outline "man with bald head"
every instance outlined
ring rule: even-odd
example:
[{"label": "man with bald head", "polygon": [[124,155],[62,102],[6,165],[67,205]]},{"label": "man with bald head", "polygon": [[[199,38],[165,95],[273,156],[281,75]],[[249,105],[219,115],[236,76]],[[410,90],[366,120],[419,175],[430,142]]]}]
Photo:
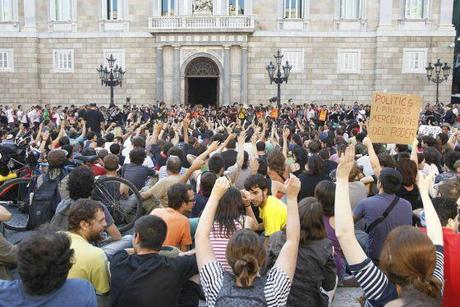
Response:
[{"label": "man with bald head", "polygon": [[181,182],[180,170],[182,166],[182,163],[179,157],[175,156],[170,156],[166,163],[168,176],[161,179],[154,185],[146,191],[141,193],[143,200],[147,200],[155,197],[159,200],[162,207],[167,207],[168,203],[167,192],[170,187],[175,184]]}]

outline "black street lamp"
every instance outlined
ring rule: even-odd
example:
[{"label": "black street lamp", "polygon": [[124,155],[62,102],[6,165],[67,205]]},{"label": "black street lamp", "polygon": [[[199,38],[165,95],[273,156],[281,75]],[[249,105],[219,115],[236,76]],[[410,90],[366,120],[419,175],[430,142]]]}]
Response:
[{"label": "black street lamp", "polygon": [[270,81],[271,85],[274,81],[277,86],[277,105],[279,110],[281,107],[281,84],[285,82],[287,85],[290,72],[293,66],[289,64],[287,60],[284,66],[282,66],[282,59],[284,55],[282,55],[280,50],[278,50],[276,55],[274,55],[275,60],[276,64],[271,61],[266,67]]},{"label": "black street lamp", "polygon": [[[437,59],[437,61],[433,66],[431,62],[430,62],[426,68],[426,74],[428,81],[433,81],[436,85],[436,104],[440,103],[439,102],[439,84],[443,82],[448,80],[450,72],[451,67],[446,63],[443,64],[440,60],[441,59]],[[433,70],[435,73],[435,75],[433,75]],[[442,76],[441,74],[442,71]]]},{"label": "black street lamp", "polygon": [[99,73],[99,77],[101,81],[101,85],[110,86],[110,103],[109,108],[115,107],[114,100],[114,92],[113,88],[119,85],[121,88],[124,76],[126,71],[123,71],[121,66],[114,66],[115,59],[112,54],[107,59],[109,66],[104,68],[102,63],[97,71]]}]

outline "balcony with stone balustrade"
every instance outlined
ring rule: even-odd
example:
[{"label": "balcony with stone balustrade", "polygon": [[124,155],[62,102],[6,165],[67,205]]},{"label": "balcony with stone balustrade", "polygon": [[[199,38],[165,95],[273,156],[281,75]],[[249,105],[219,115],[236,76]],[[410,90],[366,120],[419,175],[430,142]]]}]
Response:
[{"label": "balcony with stone balustrade", "polygon": [[185,33],[222,32],[252,33],[255,29],[255,20],[253,16],[229,16],[207,15],[186,15],[182,16],[165,16],[149,17],[149,30],[153,33],[175,33],[180,32]]}]

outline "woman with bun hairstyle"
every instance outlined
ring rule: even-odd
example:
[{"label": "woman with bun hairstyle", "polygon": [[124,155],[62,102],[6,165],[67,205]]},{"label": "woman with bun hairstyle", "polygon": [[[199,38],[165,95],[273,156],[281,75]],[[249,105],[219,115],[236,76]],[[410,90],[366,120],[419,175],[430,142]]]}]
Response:
[{"label": "woman with bun hairstyle", "polygon": [[219,201],[229,187],[229,182],[224,176],[216,181],[209,200],[200,219],[195,238],[196,244],[196,253],[201,282],[208,306],[285,306],[287,301],[296,264],[300,233],[300,226],[297,205],[297,196],[300,189],[300,181],[296,178],[290,178],[286,185],[287,209],[286,242],[281,249],[280,254],[273,267],[265,275],[261,276],[260,271],[265,266],[266,253],[263,241],[254,231],[247,229],[242,229],[235,232],[229,240],[226,251],[226,258],[234,274],[224,271],[222,264],[216,260],[209,238],[213,223],[215,214]]},{"label": "woman with bun hairstyle", "polygon": [[364,252],[355,237],[353,223],[353,217],[349,199],[348,182],[348,176],[354,162],[354,147],[348,147],[337,168],[337,175],[335,207],[335,231],[351,271],[358,281],[365,294],[366,300],[366,306],[382,306],[405,295],[406,291],[416,290],[424,297],[431,297],[439,302],[442,296],[443,280],[443,237],[441,224],[429,196],[429,189],[432,182],[433,173],[425,178],[420,178],[417,184],[419,188],[425,214],[426,214],[427,234],[411,226],[401,226],[392,230],[386,238],[380,256],[379,269]]}]

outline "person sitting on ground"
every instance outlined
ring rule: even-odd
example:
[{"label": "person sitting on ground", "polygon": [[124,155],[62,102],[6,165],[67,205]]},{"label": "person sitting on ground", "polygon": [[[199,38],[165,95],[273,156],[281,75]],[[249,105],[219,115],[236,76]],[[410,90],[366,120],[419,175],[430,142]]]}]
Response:
[{"label": "person sitting on ground", "polygon": [[315,198],[318,200],[322,207],[323,213],[323,222],[328,239],[330,240],[333,246],[334,250],[334,258],[336,266],[336,270],[339,282],[343,280],[345,276],[346,263],[344,255],[341,247],[337,238],[335,234],[335,223],[334,208],[335,194],[336,186],[334,182],[328,181],[322,181],[315,187]]},{"label": "person sitting on ground", "polygon": [[191,217],[194,218],[200,217],[203,210],[206,204],[209,199],[212,189],[217,178],[216,174],[212,172],[204,172],[201,177],[201,188],[199,192],[195,196],[196,200],[195,205],[192,210]]},{"label": "person sitting on ground", "polygon": [[110,291],[108,265],[107,258],[103,250],[91,244],[91,242],[97,242],[101,240],[101,235],[106,227],[106,221],[103,208],[99,202],[87,199],[79,199],[71,208],[69,214],[69,230],[67,234],[71,240],[71,247],[74,251],[74,264],[70,270],[68,276],[70,278],[80,278],[88,280],[94,287],[98,295],[102,295],[106,294]]},{"label": "person sitting on ground", "polygon": [[[16,264],[16,260],[17,246],[12,244],[5,238],[0,231],[0,280],[9,280],[14,279],[9,269],[9,266]],[[12,219],[12,214],[4,207],[0,205],[0,223],[8,221]]]},{"label": "person sitting on ground", "polygon": [[456,151],[449,151],[451,152],[447,152],[444,156],[444,160],[445,172],[444,172],[440,174],[435,177],[435,182],[436,184],[446,180],[458,178],[458,176],[455,168],[454,165],[456,161],[460,160],[460,152]]},{"label": "person sitting on ground", "polygon": [[235,232],[229,241],[226,250],[226,257],[234,275],[225,271],[222,265],[215,257],[209,237],[211,232],[215,214],[219,201],[231,184],[225,177],[220,177],[215,184],[210,199],[201,216],[196,234],[196,253],[201,282],[208,306],[246,306],[253,305],[256,301],[258,306],[285,306],[287,300],[295,270],[299,238],[300,226],[297,205],[297,195],[300,189],[300,181],[296,178],[288,179],[286,192],[288,207],[286,234],[286,241],[274,266],[263,276],[259,275],[260,271],[264,266],[266,259],[266,251],[263,243],[254,231],[247,229],[242,229]]},{"label": "person sitting on ground", "polygon": [[215,214],[213,226],[210,235],[210,240],[215,257],[222,265],[225,271],[232,272],[231,268],[227,262],[225,254],[227,245],[229,240],[236,231],[245,228],[257,230],[258,226],[257,220],[252,211],[250,203],[244,205],[241,193],[238,189],[231,187],[225,192],[220,200]]},{"label": "person sitting on ground", "polygon": [[[160,217],[148,215],[140,218],[135,222],[133,244],[134,250],[123,250],[114,255],[110,263],[111,281],[111,306],[134,306],[138,307],[155,305],[162,306],[198,306],[199,294],[199,286],[193,282],[188,280],[198,272],[195,256],[179,256],[175,258],[171,258],[164,256],[159,253],[167,234],[168,230],[166,223]],[[181,294],[181,290],[185,286],[192,290],[195,294],[192,300],[189,295],[185,298]]]},{"label": "person sitting on ground", "polygon": [[72,266],[74,254],[70,240],[64,233],[55,231],[46,227],[42,227],[39,231],[34,232],[19,244],[17,258],[19,278],[21,279],[12,281],[0,280],[0,306],[16,307],[23,306],[41,306],[58,307],[62,306],[75,307],[85,306],[88,307],[97,307],[97,302],[95,292],[93,287],[88,281],[80,279],[67,279],[68,273]]},{"label": "person sitting on ground", "polygon": [[305,171],[298,176],[302,184],[301,191],[300,190],[298,201],[306,197],[312,197],[314,194],[314,190],[317,184],[321,181],[326,180],[330,180],[330,178],[325,172],[325,168],[323,159],[317,154],[313,154],[309,156]]},{"label": "person sitting on ground", "polygon": [[407,200],[400,198],[395,194],[400,190],[403,180],[401,174],[393,168],[385,167],[380,172],[378,180],[379,194],[365,199],[359,202],[353,211],[355,221],[363,219],[366,226],[365,230],[369,235],[368,241],[369,251],[369,255],[372,260],[378,263],[383,243],[389,232],[398,226],[405,225],[412,225],[412,206]]},{"label": "person sitting on ground", "polygon": [[95,177],[103,175],[105,175],[105,171],[103,167],[101,165],[103,164],[100,160],[97,154],[95,149],[91,147],[88,147],[83,149],[81,156],[79,156],[75,159],[83,161],[86,166],[90,168],[92,172]]},{"label": "person sitting on ground", "polygon": [[[74,169],[68,176],[67,186],[69,197],[61,201],[57,207],[55,215],[51,221],[52,225],[62,230],[68,230],[69,214],[71,207],[80,199],[86,199],[90,198],[93,192],[94,184],[94,176],[89,168],[84,166]],[[105,205],[101,204],[104,211],[107,226],[105,230],[110,237],[114,240],[119,240],[122,238],[120,233],[114,222],[112,217]]]},{"label": "person sitting on ground", "polygon": [[432,199],[433,206],[440,220],[443,230],[444,252],[444,266],[445,284],[443,294],[442,306],[456,306],[460,300],[460,293],[457,288],[460,284],[460,260],[458,256],[460,253],[460,249],[459,218],[460,206],[455,199],[440,197],[436,198]]},{"label": "person sitting on ground", "polygon": [[250,203],[259,209],[259,216],[262,220],[262,224],[258,225],[257,231],[264,231],[265,237],[269,237],[274,233],[281,230],[286,226],[287,212],[286,205],[280,200],[274,196],[268,195],[269,191],[268,183],[265,177],[258,174],[257,175],[253,175],[248,178],[245,183],[245,190],[250,193]]},{"label": "person sitting on ground", "polygon": [[165,178],[161,179],[151,187],[147,189],[147,188],[141,191],[141,196],[143,200],[143,205],[146,213],[150,213],[152,209],[158,206],[157,200],[159,200],[159,205],[164,208],[168,206],[168,200],[167,193],[169,188],[173,185],[177,183],[187,183],[189,179],[195,171],[200,170],[204,163],[204,161],[199,158],[195,158],[190,168],[189,167],[184,175],[180,175],[179,171],[181,166],[181,159],[175,156],[168,157],[167,166],[169,175]]},{"label": "person sitting on ground", "polygon": [[[382,239],[384,243],[379,256],[379,268],[373,262],[363,251],[355,236],[353,222],[353,215],[349,200],[348,181],[349,173],[354,163],[355,154],[353,146],[349,146],[340,161],[337,171],[337,183],[335,201],[335,225],[336,234],[352,273],[357,279],[365,294],[366,300],[366,306],[383,306],[403,295],[407,289],[414,288],[425,296],[441,300],[444,277],[443,270],[443,238],[441,224],[429,197],[429,187],[432,182],[430,177],[419,179],[418,185],[426,215],[428,236],[412,226],[406,225],[397,227]],[[387,175],[384,168],[379,176]]]},{"label": "person sitting on ground", "polygon": [[[145,139],[143,137],[139,136],[133,136],[130,142],[129,138],[125,143],[125,148],[122,153],[125,157],[124,161],[124,164],[128,164],[131,163],[130,152],[135,149],[141,149],[145,151],[146,143]],[[150,157],[146,155],[143,160],[142,165],[152,170],[155,166],[152,161],[151,157]]]},{"label": "person sitting on ground", "polygon": [[133,148],[129,154],[130,159],[130,163],[123,165],[121,172],[121,176],[129,181],[135,185],[138,190],[140,190],[145,186],[148,179],[156,175],[156,172],[151,168],[146,167],[142,165],[147,155],[146,154],[145,149],[141,148]]},{"label": "person sitting on ground", "polygon": [[[296,268],[289,297],[288,296],[287,306],[328,306],[332,300],[337,282],[336,266],[334,261],[333,252],[333,246],[331,242],[327,237],[326,229],[323,223],[323,213],[322,206],[315,197],[309,197],[301,200],[299,204],[299,213],[301,229],[300,234],[300,242],[298,251]],[[270,237],[269,254],[272,261],[276,260],[282,247],[286,241],[286,234],[283,230],[274,234]]]},{"label": "person sitting on ground", "polygon": [[192,186],[182,183],[178,183],[173,185],[169,188],[167,193],[168,201],[168,208],[156,208],[149,214],[161,217],[166,223],[168,227],[168,231],[165,239],[163,243],[164,246],[173,246],[178,248],[182,251],[187,251],[192,243],[192,238],[190,228],[190,224],[188,218],[193,208],[195,201],[195,195]]}]

